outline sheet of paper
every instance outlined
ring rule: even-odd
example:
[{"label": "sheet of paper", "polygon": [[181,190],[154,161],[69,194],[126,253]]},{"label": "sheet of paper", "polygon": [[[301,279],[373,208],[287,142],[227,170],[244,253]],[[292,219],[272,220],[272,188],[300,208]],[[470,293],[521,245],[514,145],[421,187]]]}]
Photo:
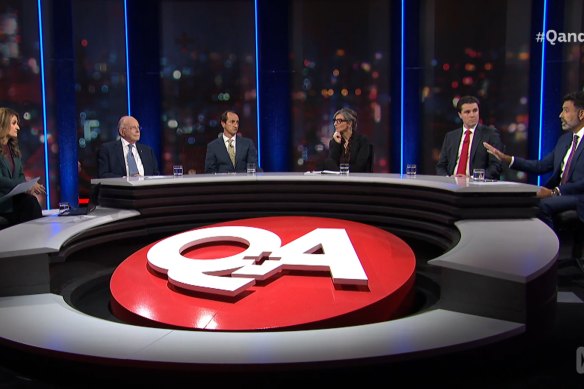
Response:
[{"label": "sheet of paper", "polygon": [[18,194],[24,193],[30,190],[38,181],[40,177],[36,177],[28,181],[23,182],[17,185],[8,193],[0,198],[0,201],[2,201],[12,197]]},{"label": "sheet of paper", "polygon": [[339,171],[323,170],[321,171],[308,171],[303,174],[308,175],[318,175],[325,174],[340,175],[340,173]]}]

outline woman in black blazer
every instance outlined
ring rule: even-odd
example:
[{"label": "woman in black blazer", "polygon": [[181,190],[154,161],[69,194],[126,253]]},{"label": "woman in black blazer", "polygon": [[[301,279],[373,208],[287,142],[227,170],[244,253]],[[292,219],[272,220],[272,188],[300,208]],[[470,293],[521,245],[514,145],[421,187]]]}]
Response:
[{"label": "woman in black blazer", "polygon": [[332,138],[329,143],[329,153],[328,157],[325,161],[325,169],[338,171],[340,163],[349,163],[349,172],[372,172],[372,148],[366,136],[360,133],[356,132],[357,126],[357,113],[353,110],[349,108],[342,108],[335,113],[333,117],[333,124],[335,128]]},{"label": "woman in black blazer", "polygon": [[26,193],[22,193],[8,198],[3,197],[19,184],[26,181],[23,170],[21,154],[18,144],[17,136],[20,129],[19,124],[19,115],[11,109],[0,107],[0,215],[8,221],[9,225],[13,225],[38,218],[42,216],[42,209],[35,195],[42,195],[46,194],[44,186],[37,183]]}]

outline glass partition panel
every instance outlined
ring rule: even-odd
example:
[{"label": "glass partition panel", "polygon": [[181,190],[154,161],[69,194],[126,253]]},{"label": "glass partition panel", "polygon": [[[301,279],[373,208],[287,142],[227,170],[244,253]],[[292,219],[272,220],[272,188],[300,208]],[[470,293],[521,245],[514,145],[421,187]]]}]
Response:
[{"label": "glass partition panel", "polygon": [[[40,183],[46,185],[45,166],[44,129],[43,116],[39,32],[37,2],[32,0],[3,0],[0,4],[0,106],[12,109],[20,115],[19,147],[21,151],[24,173],[27,178],[40,177]],[[47,208],[46,199],[43,195],[39,200],[42,207]]]},{"label": "glass partition panel", "polygon": [[219,118],[224,110],[233,110],[238,113],[240,120],[240,134],[252,139],[257,146],[257,107],[256,102],[254,2],[250,0],[236,1],[163,1],[161,16],[161,59],[163,152],[162,171],[170,172],[174,163],[180,162],[183,166],[185,174],[203,173],[206,145],[223,132]]},{"label": "glass partition panel", "polygon": [[571,34],[567,43],[561,43],[563,51],[564,69],[563,74],[565,75],[562,87],[562,95],[578,90],[584,90],[584,3],[580,0],[566,0],[564,7],[564,28],[562,32],[567,34]]},{"label": "glass partition panel", "polygon": [[292,63],[292,119],[294,171],[320,170],[328,152],[328,145],[334,130],[332,122],[334,112],[345,106],[353,108],[358,114],[358,130],[367,136],[374,145],[374,172],[390,172],[388,153],[390,134],[389,64],[390,36],[390,2],[373,0],[353,1],[324,0],[318,1],[293,0],[292,5],[291,59]]},{"label": "glass partition panel", "polygon": [[80,164],[79,180],[80,196],[88,196],[90,179],[97,177],[97,152],[102,143],[117,139],[118,135],[117,126],[118,119],[128,113],[127,100],[124,5],[122,0],[76,0],[72,2],[73,26],[73,42],[75,53],[75,81],[78,143],[78,156]]},{"label": "glass partition panel", "polygon": [[[456,103],[461,96],[474,95],[480,99],[480,117],[483,124],[496,127],[500,132],[506,151],[512,155],[527,156],[527,140],[530,45],[536,43],[530,33],[531,0],[497,0],[471,3],[463,0],[427,0],[421,2],[420,24],[421,32],[420,57],[424,69],[421,94],[422,110],[420,147],[421,174],[434,174],[444,136],[449,131],[462,125],[456,110]],[[526,174],[505,168],[501,179],[526,181]]]}]

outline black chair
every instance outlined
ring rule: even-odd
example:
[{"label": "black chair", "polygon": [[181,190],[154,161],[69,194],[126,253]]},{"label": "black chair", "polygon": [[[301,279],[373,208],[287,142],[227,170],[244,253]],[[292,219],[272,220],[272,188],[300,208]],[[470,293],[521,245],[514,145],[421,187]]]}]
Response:
[{"label": "black chair", "polygon": [[569,258],[560,258],[565,262],[575,261],[575,262],[582,272],[584,272],[584,223],[579,219],[577,211],[575,209],[561,212],[555,216],[554,223],[560,242],[560,255],[562,255],[562,248],[568,250]]},{"label": "black chair", "polygon": [[367,172],[373,172],[374,156],[374,148],[373,144],[369,144],[369,156],[367,162]]}]

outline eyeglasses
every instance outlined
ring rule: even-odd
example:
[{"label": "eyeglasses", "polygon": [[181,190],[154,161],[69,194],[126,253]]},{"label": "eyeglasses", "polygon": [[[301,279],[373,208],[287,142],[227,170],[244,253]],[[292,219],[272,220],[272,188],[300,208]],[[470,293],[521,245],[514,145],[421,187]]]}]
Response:
[{"label": "eyeglasses", "polygon": [[333,124],[339,124],[345,122],[349,122],[349,120],[343,119],[334,119],[333,122]]}]

